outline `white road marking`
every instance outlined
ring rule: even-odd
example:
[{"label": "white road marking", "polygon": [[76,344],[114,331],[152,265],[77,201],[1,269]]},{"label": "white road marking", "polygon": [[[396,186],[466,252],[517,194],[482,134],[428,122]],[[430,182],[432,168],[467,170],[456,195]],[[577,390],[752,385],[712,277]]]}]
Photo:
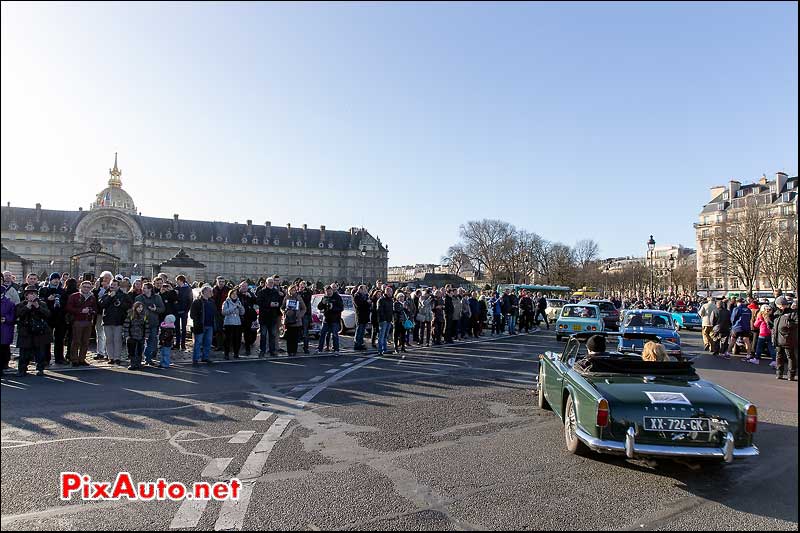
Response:
[{"label": "white road marking", "polygon": [[242,444],[247,443],[250,439],[255,433],[255,431],[249,430],[245,431],[240,431],[229,440],[228,443],[233,444]]},{"label": "white road marking", "polygon": [[170,525],[170,529],[183,528],[189,528],[196,527],[209,501],[210,500],[193,500],[186,499],[182,503],[177,512]]},{"label": "white road marking", "polygon": [[225,470],[232,460],[234,458],[215,458],[207,465],[201,473],[201,477],[205,477],[216,478],[222,475]]},{"label": "white road marking", "polygon": [[342,368],[344,368],[352,366],[355,363],[345,363],[339,366]]},{"label": "white road marking", "polygon": [[224,374],[228,374],[231,372],[220,370],[214,370],[215,372]]},{"label": "white road marking", "polygon": [[[215,530],[241,530],[245,518],[256,479],[261,476],[263,468],[273,448],[295,415],[290,413],[279,416],[252,451],[246,460],[237,478],[243,483],[239,500],[228,500],[224,501],[218,518],[214,526]],[[381,358],[376,356],[349,368],[342,370],[316,386],[298,399],[296,405],[298,409],[303,409],[313,398],[332,384],[348,374]],[[195,524],[187,527],[194,527]]]},{"label": "white road marking", "polygon": [[316,376],[310,379],[309,382],[315,383],[325,378],[324,374],[319,376]]},{"label": "white road marking", "polygon": [[359,358],[354,361],[356,362],[360,362],[366,359],[364,358]]},{"label": "white road marking", "polygon": [[306,389],[307,387],[308,386],[304,386],[300,385],[302,386],[297,386],[291,389],[290,392],[298,392]]},{"label": "white road marking", "polygon": [[327,374],[333,374],[339,371],[341,369],[335,368],[333,369],[331,369],[325,372]]},{"label": "white road marking", "polygon": [[263,421],[269,419],[274,413],[271,411],[260,411],[253,417],[252,421]]}]

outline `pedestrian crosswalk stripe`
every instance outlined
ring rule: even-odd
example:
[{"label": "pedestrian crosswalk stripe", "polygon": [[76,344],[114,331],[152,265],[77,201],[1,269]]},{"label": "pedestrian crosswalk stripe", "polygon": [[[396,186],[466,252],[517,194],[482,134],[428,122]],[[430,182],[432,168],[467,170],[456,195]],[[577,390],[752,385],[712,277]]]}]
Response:
[{"label": "pedestrian crosswalk stripe", "polygon": [[246,431],[240,431],[229,440],[228,443],[233,444],[242,444],[247,443],[250,439],[255,433],[255,431],[250,430]]}]

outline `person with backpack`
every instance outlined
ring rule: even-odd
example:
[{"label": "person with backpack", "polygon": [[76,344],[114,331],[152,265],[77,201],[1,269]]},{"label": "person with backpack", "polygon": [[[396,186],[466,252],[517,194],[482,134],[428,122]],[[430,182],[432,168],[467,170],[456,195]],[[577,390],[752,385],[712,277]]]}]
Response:
[{"label": "person with backpack", "polygon": [[796,382],[797,366],[798,334],[798,319],[796,307],[791,309],[785,296],[779,296],[775,301],[779,313],[775,320],[773,331],[773,343],[776,348],[776,379],[786,379],[787,366],[788,364],[788,379]]},{"label": "person with backpack", "polygon": [[92,291],[93,287],[92,282],[84,280],[80,285],[79,291],[68,297],[66,311],[71,316],[72,324],[72,339],[70,355],[73,367],[84,366],[90,366],[86,359],[91,333],[98,310],[98,302]]},{"label": "person with backpack", "polygon": [[144,305],[141,301],[136,301],[133,305],[127,315],[123,324],[123,333],[126,338],[129,362],[128,370],[141,370],[142,355],[144,348],[144,342],[148,331],[147,316]]},{"label": "person with backpack", "polygon": [[37,376],[43,376],[47,363],[47,355],[52,336],[49,323],[50,311],[45,301],[39,299],[38,295],[39,289],[34,285],[29,285],[24,289],[23,300],[16,306],[16,313],[18,333],[17,343],[20,353],[17,376],[26,376],[28,365],[32,359],[36,363]]},{"label": "person with backpack", "polygon": [[731,314],[732,330],[732,341],[734,342],[740,338],[744,344],[746,353],[743,362],[749,362],[751,358],[748,354],[751,354],[751,332],[752,314],[750,309],[745,305],[744,301],[741,297],[738,301],[738,306],[734,308]]}]

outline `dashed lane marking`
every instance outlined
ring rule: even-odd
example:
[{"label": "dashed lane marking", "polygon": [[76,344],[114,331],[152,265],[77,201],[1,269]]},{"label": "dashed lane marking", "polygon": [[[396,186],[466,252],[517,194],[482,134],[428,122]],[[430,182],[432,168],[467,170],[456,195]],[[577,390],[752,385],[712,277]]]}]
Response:
[{"label": "dashed lane marking", "polygon": [[244,444],[248,442],[255,433],[255,431],[249,430],[243,430],[236,433],[228,442],[230,444]]},{"label": "dashed lane marking", "polygon": [[260,411],[254,416],[252,420],[255,421],[262,421],[267,420],[274,414],[273,411],[263,410],[265,411]]},{"label": "dashed lane marking", "polygon": [[232,460],[234,458],[216,458],[211,460],[201,473],[201,477],[205,477],[216,478],[222,475],[225,470]]}]

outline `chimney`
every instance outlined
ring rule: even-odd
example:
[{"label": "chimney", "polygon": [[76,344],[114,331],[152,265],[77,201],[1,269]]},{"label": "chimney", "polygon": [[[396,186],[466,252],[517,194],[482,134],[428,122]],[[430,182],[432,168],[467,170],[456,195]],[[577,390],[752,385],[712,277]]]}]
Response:
[{"label": "chimney", "polygon": [[726,190],[727,189],[723,186],[716,186],[710,188],[711,194],[710,201],[714,200]]},{"label": "chimney", "polygon": [[82,212],[83,208],[82,210],[82,207],[79,207],[79,212]]},{"label": "chimney", "polygon": [[326,229],[325,225],[321,225],[320,228],[320,242],[325,242],[326,236]]},{"label": "chimney", "polygon": [[290,243],[293,243],[291,231],[291,223],[288,223],[287,221],[287,236]]},{"label": "chimney", "polygon": [[777,172],[776,175],[777,194],[781,194],[783,189],[786,184],[788,176],[785,172]]},{"label": "chimney", "polygon": [[7,202],[7,207],[10,207],[10,202],[11,201]]},{"label": "chimney", "polygon": [[246,234],[249,236],[253,235],[252,234],[252,220],[249,220],[249,218],[246,222],[247,226]]},{"label": "chimney", "polygon": [[733,201],[736,197],[736,193],[740,188],[741,184],[740,182],[735,180],[730,180],[728,189],[729,195],[729,201]]},{"label": "chimney", "polygon": [[39,222],[41,219],[41,203],[36,203],[36,213],[35,217],[37,222]]},{"label": "chimney", "polygon": [[304,247],[307,240],[307,224],[303,224],[303,235]]},{"label": "chimney", "polygon": [[178,222],[179,216],[178,214],[174,214],[173,217],[173,233],[177,234],[179,232],[178,229]]},{"label": "chimney", "polygon": [[265,222],[265,226],[266,230],[265,231],[266,239],[271,239],[271,224],[270,220]]}]

